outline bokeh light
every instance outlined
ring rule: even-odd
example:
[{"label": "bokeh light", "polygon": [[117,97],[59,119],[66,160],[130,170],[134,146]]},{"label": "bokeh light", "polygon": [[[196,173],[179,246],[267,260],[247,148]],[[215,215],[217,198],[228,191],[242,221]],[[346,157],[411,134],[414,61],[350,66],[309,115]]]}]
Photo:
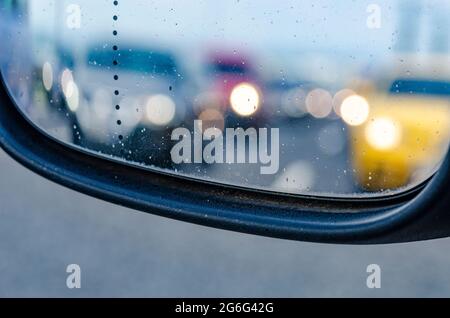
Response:
[{"label": "bokeh light", "polygon": [[314,89],[307,94],[306,101],[306,107],[308,111],[313,117],[318,118],[325,118],[331,114],[332,108],[332,97],[330,93],[326,90],[322,89]]},{"label": "bokeh light", "polygon": [[247,83],[243,83],[236,86],[232,91],[230,97],[230,101],[233,111],[237,114],[241,116],[246,117],[250,116],[257,112],[260,105],[260,94],[258,90],[254,85]]},{"label": "bokeh light", "polygon": [[160,94],[156,95],[150,97],[147,102],[146,109],[146,115],[148,120],[154,125],[159,126],[163,126],[169,124],[175,117],[176,109],[176,105],[174,101],[170,97],[165,95]]},{"label": "bokeh light", "polygon": [[398,124],[392,119],[385,117],[380,117],[372,120],[367,126],[365,130],[366,139],[369,144],[376,149],[381,150],[391,150],[396,148],[400,144],[401,140],[401,129]]},{"label": "bokeh light", "polygon": [[353,95],[348,97],[343,101],[340,109],[341,117],[348,125],[353,126],[358,126],[363,124],[368,119],[370,110],[369,104],[367,100],[363,97],[358,95]]}]

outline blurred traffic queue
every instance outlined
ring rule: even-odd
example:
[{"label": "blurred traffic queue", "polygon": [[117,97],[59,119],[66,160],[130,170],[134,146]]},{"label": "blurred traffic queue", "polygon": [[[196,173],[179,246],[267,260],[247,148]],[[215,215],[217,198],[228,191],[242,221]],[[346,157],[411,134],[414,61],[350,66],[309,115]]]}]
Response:
[{"label": "blurred traffic queue", "polygon": [[354,171],[357,181],[362,188],[372,191],[383,191],[394,190],[410,184],[416,184],[424,180],[435,171],[445,155],[450,137],[450,62],[448,56],[435,56],[426,63],[418,63],[414,57],[401,58],[402,63],[395,63],[390,66],[391,71],[385,70],[386,76],[371,85],[359,85],[360,95],[351,95],[342,102],[340,109],[341,116],[351,128],[350,133]]}]

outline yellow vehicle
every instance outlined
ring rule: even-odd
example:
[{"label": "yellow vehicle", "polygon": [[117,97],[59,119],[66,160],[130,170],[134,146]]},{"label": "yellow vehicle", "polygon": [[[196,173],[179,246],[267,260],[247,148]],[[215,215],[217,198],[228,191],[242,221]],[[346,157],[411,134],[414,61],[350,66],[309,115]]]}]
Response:
[{"label": "yellow vehicle", "polygon": [[351,143],[354,172],[358,183],[364,189],[371,191],[380,191],[396,189],[416,183],[437,169],[447,150],[450,138],[450,81],[436,79],[409,78],[394,80],[385,94],[371,93],[365,97],[369,109],[367,118],[362,124],[353,126],[351,130]]}]

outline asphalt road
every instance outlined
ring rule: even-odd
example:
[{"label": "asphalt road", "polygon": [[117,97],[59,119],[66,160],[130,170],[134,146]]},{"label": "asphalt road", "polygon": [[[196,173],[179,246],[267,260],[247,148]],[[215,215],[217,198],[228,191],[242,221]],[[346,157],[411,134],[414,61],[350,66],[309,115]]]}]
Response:
[{"label": "asphalt road", "polygon": [[[371,297],[390,296],[450,296],[450,256],[447,252],[450,240],[383,246],[339,246],[294,242],[240,234],[193,225],[136,212],[85,196],[52,183],[26,170],[4,154],[0,153],[1,174],[0,185],[0,296],[59,296],[68,297],[91,296],[178,296],[188,297],[207,296],[299,296],[367,296]],[[366,266],[373,263],[379,264],[382,269],[382,289],[372,291],[366,287]],[[82,285],[77,291],[66,288],[66,266],[73,263],[80,264]]]}]

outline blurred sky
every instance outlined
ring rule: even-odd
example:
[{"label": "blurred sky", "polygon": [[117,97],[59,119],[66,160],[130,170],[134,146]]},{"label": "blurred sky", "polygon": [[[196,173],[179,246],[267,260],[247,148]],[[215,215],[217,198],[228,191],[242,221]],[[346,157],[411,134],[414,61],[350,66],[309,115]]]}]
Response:
[{"label": "blurred sky", "polygon": [[[184,60],[188,57],[191,65],[200,65],[205,52],[224,49],[263,60],[260,65],[273,65],[272,69],[265,68],[266,72],[273,73],[282,70],[283,76],[301,73],[323,74],[324,80],[335,82],[356,72],[372,72],[381,65],[400,58],[396,55],[399,42],[408,49],[401,51],[428,55],[435,41],[449,43],[448,18],[450,11],[450,1],[446,0],[339,0],[318,0],[310,1],[288,0],[152,0],[121,0],[116,8],[110,0],[30,0],[30,20],[36,46],[41,54],[48,55],[43,48],[44,38],[51,41],[56,38],[78,54],[78,58],[83,59],[86,49],[92,45],[109,45],[123,41],[153,48],[166,48],[179,54]],[[66,10],[70,4],[78,4],[81,9],[81,29],[68,29],[66,22],[69,15]],[[381,28],[372,29],[367,26],[367,20],[371,13],[367,9],[374,3],[379,6],[381,13]],[[119,36],[114,38],[111,30],[119,30]],[[117,13],[120,19],[115,23],[112,18]],[[445,35],[436,37],[437,32]]]},{"label": "blurred sky", "polygon": [[[82,41],[88,35],[110,33],[113,27],[112,15],[119,11],[120,19],[116,26],[124,37],[140,40],[183,45],[211,42],[239,44],[253,48],[276,49],[296,49],[303,48],[316,49],[333,48],[338,51],[346,49],[371,51],[373,54],[382,53],[393,44],[397,35],[399,4],[402,0],[377,0],[376,4],[380,5],[382,23],[380,29],[369,29],[366,24],[367,16],[367,7],[375,1],[333,0],[306,1],[284,0],[231,0],[227,1],[207,0],[135,0],[119,1],[119,7],[114,7],[111,0],[75,0],[31,0],[31,21],[36,30],[51,33],[58,29],[66,40],[72,42]],[[63,13],[68,4],[80,4],[82,11],[82,28],[78,30],[70,30],[64,27],[65,16],[61,15],[55,19],[55,12]],[[408,0],[403,2],[424,4],[423,12],[441,15],[448,13],[448,0]],[[412,12],[409,20],[411,24],[433,25],[422,20],[419,14]],[[55,27],[55,20],[62,28]]]}]

